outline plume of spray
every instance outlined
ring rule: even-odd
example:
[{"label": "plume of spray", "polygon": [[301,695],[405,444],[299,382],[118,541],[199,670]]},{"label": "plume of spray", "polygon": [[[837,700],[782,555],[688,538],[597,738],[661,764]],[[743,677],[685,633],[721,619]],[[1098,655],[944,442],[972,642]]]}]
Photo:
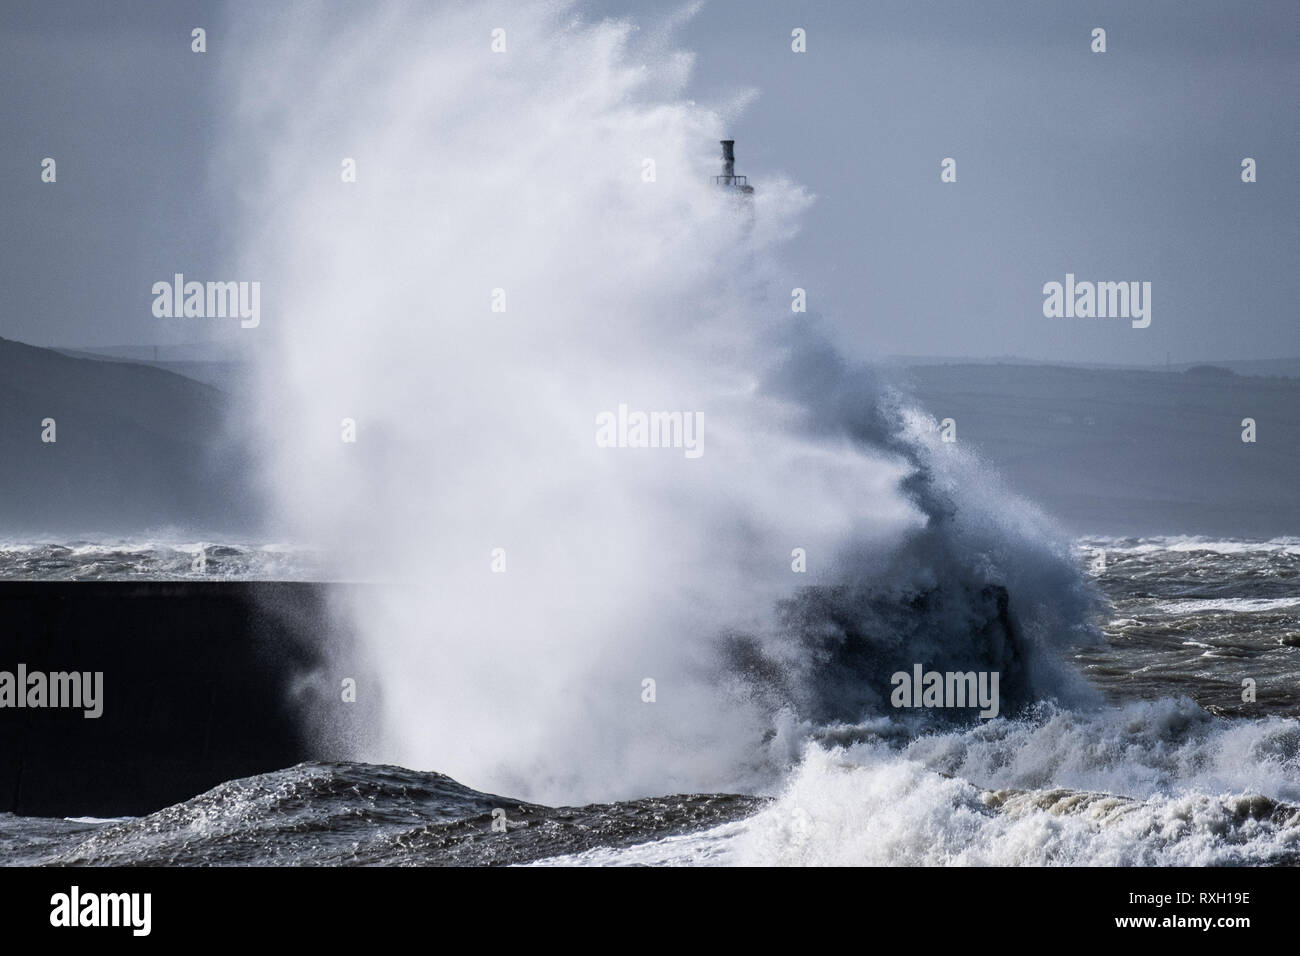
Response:
[{"label": "plume of spray", "polygon": [[[264,319],[250,348],[258,382],[243,413],[256,423],[264,488],[284,533],[334,556],[336,577],[368,580],[338,610],[367,653],[375,681],[358,689],[382,697],[383,729],[355,757],[447,772],[473,787],[554,802],[772,786],[814,727],[860,719],[882,705],[894,661],[1015,666],[1023,699],[1070,691],[1046,646],[1080,634],[1090,601],[1063,545],[966,458],[936,443],[931,422],[837,355],[805,317],[790,315],[777,256],[811,197],[791,181],[766,176],[749,209],[711,183],[718,143],[748,96],[711,110],[684,99],[692,59],[672,47],[671,22],[655,33],[621,21],[588,21],[566,5],[387,5],[340,11],[314,5],[234,8],[226,69],[231,111],[226,168],[242,189],[244,271],[263,279]],[[620,407],[701,415],[703,455],[689,458],[681,448],[601,448],[595,440],[597,416]],[[794,548],[807,554],[807,572],[792,571]],[[343,419],[355,422],[355,442],[342,441]]]}]

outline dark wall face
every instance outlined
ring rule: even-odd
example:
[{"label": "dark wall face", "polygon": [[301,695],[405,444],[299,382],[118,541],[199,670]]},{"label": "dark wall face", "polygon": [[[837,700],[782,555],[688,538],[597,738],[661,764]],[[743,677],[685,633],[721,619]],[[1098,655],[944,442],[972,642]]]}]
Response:
[{"label": "dark wall face", "polygon": [[103,710],[99,718],[87,718],[81,709],[0,708],[0,811],[33,816],[101,816],[142,815],[196,795],[224,781],[278,769],[309,759],[342,758],[346,742],[374,722],[377,704],[344,703],[340,689],[343,675],[363,681],[362,701],[377,701],[358,663],[346,663],[346,654],[326,657],[327,633],[337,649],[340,636],[329,620],[327,586],[309,584],[259,583],[0,582],[0,610],[6,631],[0,641],[0,670],[13,672],[20,662],[30,671],[103,671]]}]

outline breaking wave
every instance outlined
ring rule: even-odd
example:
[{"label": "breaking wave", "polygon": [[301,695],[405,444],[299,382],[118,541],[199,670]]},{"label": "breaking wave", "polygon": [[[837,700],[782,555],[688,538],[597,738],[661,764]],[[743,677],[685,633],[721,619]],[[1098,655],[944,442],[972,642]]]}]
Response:
[{"label": "breaking wave", "polygon": [[[815,727],[879,712],[892,671],[912,665],[1003,671],[1008,707],[1084,694],[1052,649],[1089,636],[1090,594],[1065,544],[1033,510],[937,436],[934,422],[838,355],[810,316],[790,314],[779,250],[812,197],[774,170],[748,200],[712,184],[717,146],[750,93],[707,108],[685,96],[692,58],[673,47],[671,29],[584,19],[576,5],[439,7],[400,4],[347,13],[348,31],[331,30],[334,13],[316,6],[243,11],[230,65],[232,158],[272,171],[263,188],[247,187],[242,249],[275,296],[250,353],[262,372],[248,414],[260,424],[265,482],[286,533],[335,555],[340,570],[390,582],[351,609],[379,678],[387,730],[365,759],[441,770],[473,784],[540,799],[606,799],[685,790],[759,790],[776,784]],[[704,452],[597,447],[596,416],[622,406],[702,415]],[[342,158],[356,160],[357,182],[341,179]],[[492,30],[504,28],[504,52],[492,52]]]}]

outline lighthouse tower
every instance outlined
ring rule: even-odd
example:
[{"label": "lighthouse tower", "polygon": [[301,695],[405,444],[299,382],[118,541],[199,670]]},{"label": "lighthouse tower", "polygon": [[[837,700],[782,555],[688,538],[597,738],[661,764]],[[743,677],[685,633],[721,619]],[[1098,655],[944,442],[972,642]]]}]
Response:
[{"label": "lighthouse tower", "polygon": [[742,195],[748,196],[753,194],[754,188],[748,184],[746,176],[735,174],[734,140],[721,140],[722,149],[723,169],[722,175],[712,177],[715,184],[737,192]]}]

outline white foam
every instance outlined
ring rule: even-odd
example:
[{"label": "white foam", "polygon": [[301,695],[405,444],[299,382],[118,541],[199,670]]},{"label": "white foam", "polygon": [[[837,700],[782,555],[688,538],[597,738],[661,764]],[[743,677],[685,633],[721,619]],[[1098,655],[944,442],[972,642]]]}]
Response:
[{"label": "white foam", "polygon": [[90,816],[81,816],[79,817],[64,817],[68,822],[92,824],[108,824],[128,822],[137,818],[131,817],[113,817],[105,818]]},{"label": "white foam", "polygon": [[1095,552],[1099,550],[1117,554],[1150,554],[1162,552],[1184,553],[1199,552],[1211,552],[1225,555],[1264,552],[1272,552],[1295,555],[1300,553],[1300,538],[1285,536],[1265,540],[1225,539],[1191,535],[1155,536],[1138,538],[1098,536],[1081,537],[1076,544],[1082,552]]},{"label": "white foam", "polygon": [[1188,702],[1162,701],[1088,713],[1050,711],[1031,721],[996,721],[976,729],[920,739],[900,752],[877,743],[836,750],[812,746],[774,804],[744,821],[621,850],[602,849],[546,862],[585,865],[1024,865],[1191,866],[1293,863],[1300,857],[1300,827],[1285,810],[1273,818],[1274,807],[1258,797],[1300,803],[1300,726],[1290,720],[1227,721],[1210,717]]},{"label": "white foam", "polygon": [[1251,613],[1300,607],[1300,597],[1285,597],[1283,598],[1234,598],[1192,599],[1158,602],[1151,605],[1152,611],[1171,616],[1191,615],[1210,612]]}]

